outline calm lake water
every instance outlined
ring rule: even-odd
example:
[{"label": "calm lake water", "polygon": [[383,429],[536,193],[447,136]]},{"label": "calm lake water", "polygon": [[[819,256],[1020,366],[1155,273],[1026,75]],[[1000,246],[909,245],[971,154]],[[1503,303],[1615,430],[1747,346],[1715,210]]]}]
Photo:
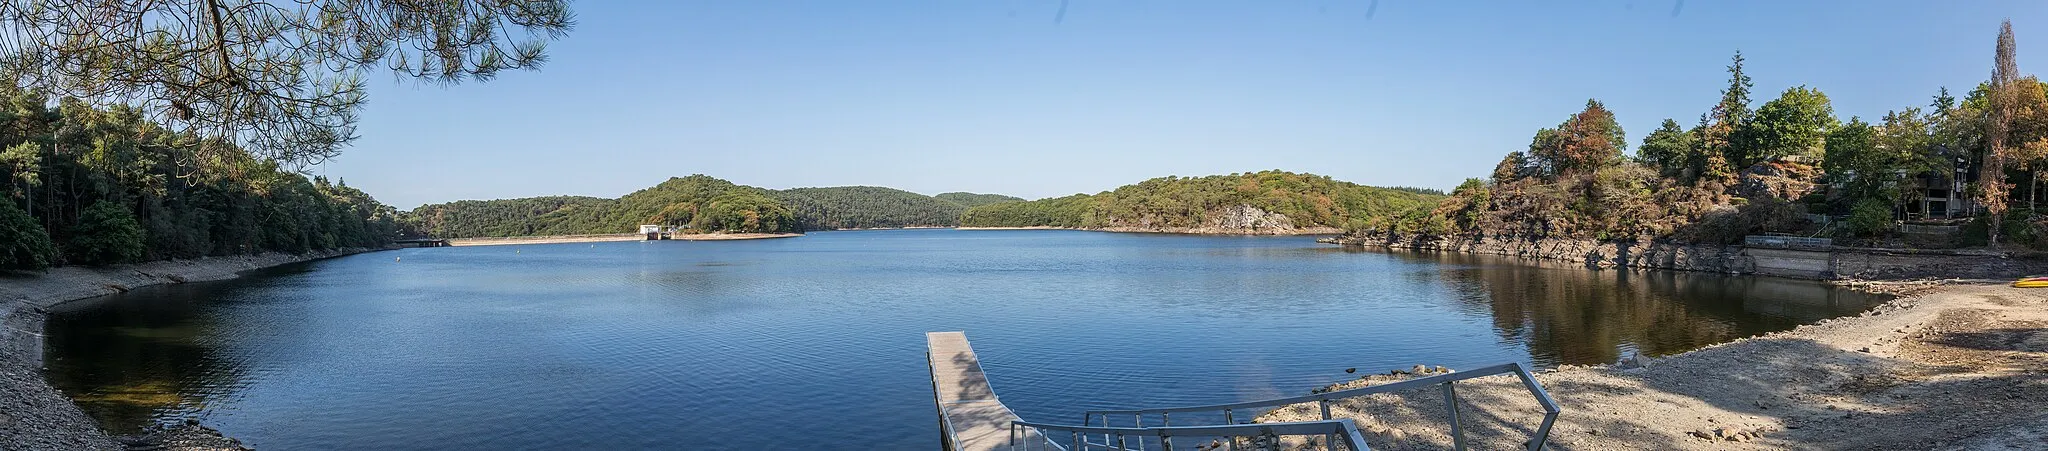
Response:
[{"label": "calm lake water", "polygon": [[800,238],[756,241],[563,244],[415,249],[373,253],[277,268],[232,281],[147,288],[65,307],[48,322],[49,378],[115,431],[133,430],[160,421],[197,418],[261,449],[464,449],[827,448],[934,449],[938,439],[922,340],[926,331],[965,330],[999,393],[1025,419],[1074,422],[1083,409],[1217,403],[1297,394],[1347,377],[1345,367],[1375,372],[1422,363],[1459,368],[1515,361],[1545,365],[1611,362],[1631,353],[1666,354],[1863,310],[1881,299],[1803,281],[1659,272],[1598,271],[1468,256],[1373,252],[1319,244],[1307,237],[1211,237],[1056,231],[901,230],[814,233]]}]

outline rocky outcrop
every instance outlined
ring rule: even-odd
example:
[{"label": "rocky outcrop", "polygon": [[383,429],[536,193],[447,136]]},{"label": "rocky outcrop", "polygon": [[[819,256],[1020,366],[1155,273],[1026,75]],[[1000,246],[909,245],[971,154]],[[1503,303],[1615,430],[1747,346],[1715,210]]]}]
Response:
[{"label": "rocky outcrop", "polygon": [[1293,219],[1283,214],[1271,212],[1249,205],[1239,205],[1212,211],[1206,214],[1201,227],[1177,227],[1159,226],[1149,218],[1142,218],[1138,221],[1118,223],[1087,230],[1095,230],[1115,232],[1197,234],[1220,235],[1333,235],[1343,232],[1339,228],[1320,225],[1297,225]]},{"label": "rocky outcrop", "polygon": [[2035,256],[2016,256],[1999,252],[1960,250],[1927,250],[1844,248],[1809,250],[1747,248],[1742,246],[1698,245],[1637,240],[1602,241],[1554,238],[1460,237],[1445,238],[1385,235],[1347,235],[1322,241],[1327,243],[1432,252],[1454,252],[1561,261],[1599,269],[1618,267],[1764,275],[1808,279],[1903,280],[1940,278],[1963,279],[2009,279],[2048,271],[2048,260]]},{"label": "rocky outcrop", "polygon": [[1273,213],[1248,205],[1238,205],[1210,214],[1207,219],[1210,227],[1226,229],[1274,229],[1291,230],[1296,228],[1293,220],[1283,214]]},{"label": "rocky outcrop", "polygon": [[1598,268],[1622,267],[1732,273],[1750,273],[1755,271],[1754,262],[1742,254],[1742,247],[1736,246],[1692,245],[1636,241],[1597,241],[1589,240],[1468,237],[1443,238],[1385,235],[1346,235],[1325,241],[1338,244],[1438,252],[1453,252],[1563,261]]}]

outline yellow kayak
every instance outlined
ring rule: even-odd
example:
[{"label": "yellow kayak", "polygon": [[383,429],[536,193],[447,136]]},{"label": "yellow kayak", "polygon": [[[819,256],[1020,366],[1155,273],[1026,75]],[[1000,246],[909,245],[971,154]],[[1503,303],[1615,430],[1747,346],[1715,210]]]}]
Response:
[{"label": "yellow kayak", "polygon": [[2025,288],[2048,288],[2048,277],[2030,277],[2028,278],[2020,279],[2012,283],[2012,287]]}]

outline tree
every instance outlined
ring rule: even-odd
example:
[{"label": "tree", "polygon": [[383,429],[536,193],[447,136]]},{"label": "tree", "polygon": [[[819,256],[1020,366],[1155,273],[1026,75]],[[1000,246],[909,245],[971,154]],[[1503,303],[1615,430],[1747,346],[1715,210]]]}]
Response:
[{"label": "tree", "polygon": [[1642,144],[1637,148],[1637,160],[1644,165],[1655,170],[1663,177],[1677,178],[1683,175],[1688,166],[1693,143],[1693,135],[1686,132],[1678,123],[1671,119],[1665,119],[1659,128],[1645,137]]},{"label": "tree", "polygon": [[1695,174],[1693,182],[1706,181],[1723,184],[1732,179],[1738,169],[1730,166],[1741,161],[1740,156],[1748,153],[1746,149],[1738,148],[1735,134],[1751,117],[1749,92],[1753,84],[1749,76],[1744,73],[1744,59],[1739,51],[1733,56],[1727,70],[1730,74],[1729,85],[1722,92],[1722,99],[1708,112],[1703,114],[1693,132],[1695,148],[1693,166]]},{"label": "tree", "polygon": [[2003,217],[2007,209],[2006,199],[2010,188],[2005,181],[2005,160],[2011,151],[2007,149],[2010,130],[2016,112],[2018,75],[2015,58],[2015,44],[2009,20],[2002,23],[1996,46],[1994,71],[1991,82],[1991,97],[1992,107],[1989,130],[1987,134],[1988,151],[1983,160],[1983,166],[1978,184],[1978,202],[1986,209],[1989,216],[1988,241],[1990,245],[1997,246]]},{"label": "tree", "polygon": [[1891,175],[1886,169],[1891,164],[1878,149],[1876,128],[1856,117],[1850,121],[1834,130],[1827,136],[1822,164],[1823,171],[1837,184],[1844,188],[1845,198],[1855,201],[1875,198],[1890,204],[1897,198],[1889,189],[1893,185]]},{"label": "tree", "polygon": [[[1904,110],[1887,112],[1882,125],[1877,128],[1872,144],[1879,154],[1877,163],[1883,165],[1877,169],[1896,175],[1894,183],[1899,184],[1894,189],[1897,194],[1893,200],[1895,206],[1918,199],[1926,187],[1921,185],[1922,175],[1931,172],[1946,172],[1946,160],[1931,151],[1933,139],[1928,118],[1920,113],[1919,108],[1908,108]],[[1907,192],[1920,193],[1908,197]]]},{"label": "tree", "polygon": [[[180,127],[204,138],[193,143],[235,143],[261,157],[292,163],[312,163],[334,156],[355,137],[357,114],[365,102],[364,71],[380,64],[403,76],[445,84],[489,79],[504,70],[537,68],[546,59],[545,44],[566,34],[573,26],[573,16],[564,0],[307,0],[284,2],[257,0],[151,1],[129,0],[13,0],[0,7],[0,73],[33,89],[104,103],[134,103],[158,122]],[[203,163],[228,146],[202,146]]]},{"label": "tree", "polygon": [[7,171],[12,182],[20,187],[21,191],[12,196],[21,199],[26,208],[33,208],[33,189],[41,183],[40,173],[40,146],[33,142],[24,142],[7,148],[0,152],[0,170]]},{"label": "tree", "polygon": [[1532,141],[1529,151],[1547,175],[1572,174],[1587,174],[1600,168],[1619,162],[1626,145],[1625,134],[1613,115],[1597,100],[1589,99],[1583,110],[1573,115],[1555,129],[1541,129]]},{"label": "tree", "polygon": [[78,224],[73,227],[69,234],[72,238],[65,249],[75,262],[91,265],[134,262],[144,255],[145,246],[143,229],[129,210],[115,202],[99,201],[84,210]]},{"label": "tree", "polygon": [[1799,86],[1785,90],[1779,98],[1767,102],[1757,110],[1753,119],[1742,123],[1735,137],[1737,145],[1732,146],[1730,162],[1739,167],[1747,167],[1767,160],[1796,155],[1810,155],[1819,150],[1826,134],[1838,124],[1827,96],[1816,89]]},{"label": "tree", "polygon": [[1497,165],[1492,175],[1492,181],[1497,184],[1503,184],[1515,181],[1530,175],[1528,169],[1532,165],[1526,153],[1519,151],[1514,151],[1505,156]]},{"label": "tree", "polygon": [[18,269],[39,270],[48,267],[55,259],[56,251],[50,237],[45,229],[31,216],[9,203],[0,203],[0,269]]}]

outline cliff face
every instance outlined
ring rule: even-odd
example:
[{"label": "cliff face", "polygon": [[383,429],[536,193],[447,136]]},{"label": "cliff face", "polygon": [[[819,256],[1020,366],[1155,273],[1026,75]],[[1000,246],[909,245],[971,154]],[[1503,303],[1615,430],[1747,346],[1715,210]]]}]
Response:
[{"label": "cliff face", "polygon": [[1138,221],[1112,224],[1098,230],[1118,232],[1168,233],[1231,235],[1317,235],[1342,233],[1340,228],[1318,225],[1298,226],[1293,219],[1284,214],[1272,212],[1248,205],[1238,205],[1208,212],[1204,215],[1201,227],[1169,227],[1155,226],[1151,218],[1142,218]]},{"label": "cliff face", "polygon": [[1432,238],[1385,235],[1347,235],[1323,241],[1336,244],[1435,252],[1456,252],[1563,261],[1598,269],[1619,267],[1764,275],[1808,279],[1896,280],[1938,278],[1989,279],[2004,280],[2048,271],[2048,261],[2038,258],[2021,258],[2001,253],[1978,251],[1923,251],[1884,249],[1838,248],[1827,250],[1804,250],[1662,243],[1647,241],[1602,241],[1550,238],[1497,238],[1475,237]]}]

